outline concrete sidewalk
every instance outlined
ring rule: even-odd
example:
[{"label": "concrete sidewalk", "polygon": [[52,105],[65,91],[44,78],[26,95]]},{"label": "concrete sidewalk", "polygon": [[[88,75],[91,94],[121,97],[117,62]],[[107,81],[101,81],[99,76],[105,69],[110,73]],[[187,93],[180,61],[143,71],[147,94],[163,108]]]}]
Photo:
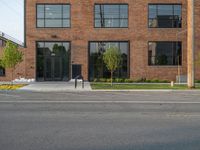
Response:
[{"label": "concrete sidewalk", "polygon": [[85,82],[84,87],[83,89],[82,87],[82,83],[80,82],[78,82],[78,85],[76,89],[75,88],[75,83],[72,81],[68,82],[38,82],[32,83],[24,87],[19,89],[20,90],[26,91],[41,92],[60,92],[77,91],[90,91],[92,90],[89,82]]}]

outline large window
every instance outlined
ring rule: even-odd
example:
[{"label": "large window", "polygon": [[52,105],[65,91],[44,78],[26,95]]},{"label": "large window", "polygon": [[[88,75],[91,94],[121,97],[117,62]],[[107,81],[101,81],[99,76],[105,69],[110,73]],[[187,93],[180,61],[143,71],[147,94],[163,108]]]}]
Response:
[{"label": "large window", "polygon": [[168,5],[170,4],[163,4],[159,5],[155,4],[150,4],[149,7],[149,27],[152,28],[181,28],[182,24],[182,14],[181,16],[182,10],[182,6],[178,4]]},{"label": "large window", "polygon": [[70,43],[68,42],[37,42],[37,80],[42,81],[66,81],[70,79]]},{"label": "large window", "polygon": [[[5,68],[2,67],[0,66],[0,77],[5,76]],[[1,61],[1,60],[0,60]],[[1,62],[0,62],[1,63]]]},{"label": "large window", "polygon": [[98,28],[127,28],[128,26],[128,5],[126,4],[118,4],[120,5],[114,4],[96,4],[95,7],[95,27]]},{"label": "large window", "polygon": [[3,76],[5,76],[5,69],[1,67],[0,68],[0,77]]},{"label": "large window", "polygon": [[61,5],[57,4],[50,4],[52,5],[46,4],[38,4],[37,7],[37,27],[42,28],[50,27],[51,28],[65,28],[70,27],[70,5],[65,4]]},{"label": "large window", "polygon": [[114,77],[117,78],[128,78],[129,76],[129,42],[90,42],[89,55],[89,80],[91,81],[95,79],[96,78],[110,78],[110,73],[107,69],[105,63],[104,65],[103,57],[103,53],[110,47],[115,47],[119,49],[121,53],[122,62],[121,63],[118,70],[114,72]]},{"label": "large window", "polygon": [[182,65],[182,43],[180,42],[149,42],[149,48],[148,53],[149,61],[149,65],[158,65],[162,66],[167,65]]}]

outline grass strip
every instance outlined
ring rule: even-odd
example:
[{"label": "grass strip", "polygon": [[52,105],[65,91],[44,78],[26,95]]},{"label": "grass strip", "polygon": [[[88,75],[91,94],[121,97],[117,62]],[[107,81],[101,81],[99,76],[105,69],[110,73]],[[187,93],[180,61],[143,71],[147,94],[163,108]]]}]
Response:
[{"label": "grass strip", "polygon": [[[142,89],[146,90],[150,89],[154,90],[152,89],[159,90],[165,89],[178,90],[188,90],[187,85],[176,85],[173,87],[172,88],[170,84],[113,84],[113,86],[109,85],[111,84],[103,83],[91,83],[91,85],[92,89],[97,90],[129,90],[133,89],[137,90],[138,88],[138,90]],[[199,84],[196,88],[196,89],[200,89],[200,88]]]}]

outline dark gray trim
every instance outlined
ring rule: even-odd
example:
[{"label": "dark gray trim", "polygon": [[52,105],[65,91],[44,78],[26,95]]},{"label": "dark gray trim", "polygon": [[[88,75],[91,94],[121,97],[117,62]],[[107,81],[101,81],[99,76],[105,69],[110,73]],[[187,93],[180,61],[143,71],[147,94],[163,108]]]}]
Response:
[{"label": "dark gray trim", "polygon": [[130,69],[131,71],[130,66],[130,51],[131,53],[130,46],[130,41],[129,40],[125,40],[115,41],[117,40],[113,41],[109,41],[111,40],[107,41],[101,40],[103,41],[88,41],[88,56],[87,54],[88,58],[88,66],[87,64],[88,68],[88,81],[90,81],[90,43],[95,42],[106,42],[104,43],[108,42],[106,43],[113,42],[119,42],[117,43],[122,42],[127,42],[128,44],[128,55],[127,60],[128,58],[127,62],[128,60],[127,64],[128,68],[127,69],[127,78],[130,78]]},{"label": "dark gray trim", "polygon": [[[163,68],[166,67],[176,67],[181,66],[182,68],[183,64],[183,42],[182,41],[148,41],[147,44],[148,44],[147,55],[147,66],[150,67],[160,67],[158,68],[163,67]],[[180,42],[181,44],[181,62],[182,60],[181,65],[149,65],[149,53],[148,55],[149,47],[149,43],[150,43],[153,42],[155,43],[156,42],[156,43],[161,42],[165,43],[174,42],[179,43]]]},{"label": "dark gray trim", "polygon": [[[148,3],[147,6],[148,10],[147,15],[147,27],[150,29],[181,29],[183,25],[182,22],[182,15],[183,17],[182,11],[183,13],[182,8],[182,3]],[[181,7],[181,27],[150,27],[149,24],[149,6],[152,5],[180,5]],[[174,6],[173,8],[173,13],[174,11]]]},{"label": "dark gray trim", "polygon": [[[129,28],[129,4],[127,3],[95,3],[93,7],[94,7],[93,10],[93,22],[94,20],[93,25],[95,29],[111,29],[113,29],[111,28],[116,29],[128,29]],[[127,19],[127,27],[96,27],[95,24],[95,19],[96,21],[95,14],[95,6],[98,5],[121,5],[119,6],[123,5],[128,6],[128,15],[127,13],[128,17],[128,18],[124,18]],[[119,15],[120,13],[120,6],[119,8]],[[119,18],[118,18],[116,19],[121,19]]]},{"label": "dark gray trim", "polygon": [[[35,19],[36,17],[36,21],[35,25],[36,23],[36,28],[40,29],[51,28],[53,29],[56,28],[66,29],[71,28],[71,23],[72,25],[71,20],[72,20],[71,17],[71,4],[69,3],[36,3],[35,8],[36,6],[36,11],[35,15],[36,13]],[[66,19],[70,21],[69,27],[63,27],[63,19],[65,19],[65,18],[61,18],[62,20],[62,27],[45,27],[45,16],[44,17],[44,27],[38,27],[37,20],[38,20],[37,15],[37,6],[39,5],[44,5],[44,9],[45,9],[45,5],[61,5],[62,7],[62,16],[63,14],[63,5],[67,5],[70,6],[69,11],[70,18],[66,18]],[[45,15],[45,11],[44,14]]]}]

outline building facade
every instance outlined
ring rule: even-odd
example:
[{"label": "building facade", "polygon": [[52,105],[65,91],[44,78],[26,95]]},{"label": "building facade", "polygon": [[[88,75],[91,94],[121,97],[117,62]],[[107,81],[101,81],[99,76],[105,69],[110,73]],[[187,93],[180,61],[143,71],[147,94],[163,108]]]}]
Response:
[{"label": "building facade", "polygon": [[[24,60],[17,68],[15,72],[16,78],[23,77],[29,79],[34,79],[37,81],[67,81],[82,73],[85,80],[93,80],[97,78],[108,78],[109,74],[103,61],[102,57],[104,52],[111,47],[116,47],[121,51],[122,62],[118,70],[114,73],[115,78],[148,79],[176,80],[177,75],[187,76],[187,0],[95,0],[26,0],[26,48],[21,49],[24,53]],[[195,55],[198,59],[200,44],[198,41],[200,34],[200,0],[195,0],[195,41]],[[9,70],[5,70],[5,76],[0,77],[0,80],[10,80]],[[196,66],[195,75],[196,79],[200,79],[200,67]]]}]

